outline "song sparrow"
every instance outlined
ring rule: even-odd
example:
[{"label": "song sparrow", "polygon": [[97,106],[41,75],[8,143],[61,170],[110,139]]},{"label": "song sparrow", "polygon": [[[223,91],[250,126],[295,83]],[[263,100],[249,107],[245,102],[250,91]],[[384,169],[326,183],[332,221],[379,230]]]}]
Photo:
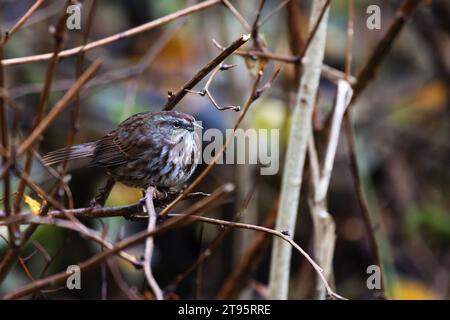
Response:
[{"label": "song sparrow", "polygon": [[191,115],[174,111],[160,111],[135,114],[124,121],[117,128],[97,141],[81,144],[51,152],[44,156],[43,160],[46,165],[52,165],[62,162],[66,159],[71,160],[82,158],[90,158],[90,166],[106,168],[107,172],[116,180],[133,187],[145,188],[152,186],[162,190],[175,188],[187,181],[194,171],[200,156],[200,142],[194,127],[201,127]]}]

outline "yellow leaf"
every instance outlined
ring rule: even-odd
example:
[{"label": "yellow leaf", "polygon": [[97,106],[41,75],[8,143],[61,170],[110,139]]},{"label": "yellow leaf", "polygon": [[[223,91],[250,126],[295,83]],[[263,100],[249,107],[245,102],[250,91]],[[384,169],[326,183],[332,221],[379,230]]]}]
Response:
[{"label": "yellow leaf", "polygon": [[141,190],[134,188],[128,187],[120,183],[116,183],[109,196],[106,204],[109,206],[116,206],[123,205],[139,201],[143,196]]},{"label": "yellow leaf", "polygon": [[440,110],[445,107],[445,103],[448,98],[448,92],[446,84],[440,81],[433,81],[425,86],[417,92],[414,95],[410,102],[418,108],[425,112],[428,111],[433,111]]},{"label": "yellow leaf", "polygon": [[396,123],[403,124],[414,124],[421,120],[426,116],[434,113],[446,107],[446,102],[449,98],[446,85],[440,81],[433,81],[421,88],[399,104],[396,111],[392,114],[392,118]]},{"label": "yellow leaf", "polygon": [[27,205],[29,206],[32,213],[32,214],[37,215],[38,215],[41,209],[41,205],[40,202],[25,194],[24,196],[24,200]]},{"label": "yellow leaf", "polygon": [[400,278],[398,282],[395,285],[394,283],[392,297],[395,300],[435,300],[439,298],[426,284],[418,280],[405,278]]}]

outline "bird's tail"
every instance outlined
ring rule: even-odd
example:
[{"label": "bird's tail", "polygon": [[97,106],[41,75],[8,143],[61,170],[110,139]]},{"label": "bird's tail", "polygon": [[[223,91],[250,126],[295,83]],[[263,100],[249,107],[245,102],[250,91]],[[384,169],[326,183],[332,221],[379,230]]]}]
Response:
[{"label": "bird's tail", "polygon": [[46,166],[57,164],[64,161],[70,161],[76,159],[93,157],[94,153],[95,146],[95,142],[86,143],[72,146],[73,147],[64,148],[60,149],[50,152],[43,157],[43,161]]}]

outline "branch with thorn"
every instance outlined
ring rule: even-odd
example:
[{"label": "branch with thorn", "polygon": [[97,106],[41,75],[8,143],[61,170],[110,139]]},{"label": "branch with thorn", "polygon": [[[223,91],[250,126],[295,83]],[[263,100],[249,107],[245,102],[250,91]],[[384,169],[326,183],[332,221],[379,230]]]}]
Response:
[{"label": "branch with thorn", "polygon": [[183,99],[186,94],[206,76],[210,72],[218,66],[220,66],[222,62],[236,50],[244,44],[250,39],[250,35],[246,34],[237,39],[220,53],[220,54],[213,59],[205,66],[192,78],[180,89],[176,93],[168,92],[168,100],[162,110],[171,110]]},{"label": "branch with thorn", "polygon": [[219,106],[218,104],[213,97],[209,89],[212,82],[219,72],[222,71],[228,70],[236,66],[235,64],[229,65],[222,62],[219,66],[214,69],[202,90],[198,91],[188,89],[184,89],[189,93],[197,94],[201,96],[203,96],[202,97],[206,95],[212,103],[217,110],[222,111],[232,109],[235,111],[240,111],[240,107],[239,105],[235,106],[229,105],[231,106]]}]

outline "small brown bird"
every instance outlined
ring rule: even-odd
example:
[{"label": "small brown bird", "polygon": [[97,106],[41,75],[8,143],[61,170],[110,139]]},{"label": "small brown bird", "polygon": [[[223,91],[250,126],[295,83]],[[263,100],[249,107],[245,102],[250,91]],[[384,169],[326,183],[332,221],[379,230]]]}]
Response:
[{"label": "small brown bird", "polygon": [[198,135],[195,131],[196,127],[202,128],[191,115],[175,111],[162,111],[156,112],[139,113],[130,117],[124,121],[115,129],[97,141],[77,145],[67,148],[60,149],[49,153],[43,157],[45,165],[50,165],[82,158],[90,159],[89,166],[106,168],[107,172],[116,180],[132,187],[145,188],[152,186],[162,190],[172,189],[186,182],[195,170],[200,156],[200,141]]}]

